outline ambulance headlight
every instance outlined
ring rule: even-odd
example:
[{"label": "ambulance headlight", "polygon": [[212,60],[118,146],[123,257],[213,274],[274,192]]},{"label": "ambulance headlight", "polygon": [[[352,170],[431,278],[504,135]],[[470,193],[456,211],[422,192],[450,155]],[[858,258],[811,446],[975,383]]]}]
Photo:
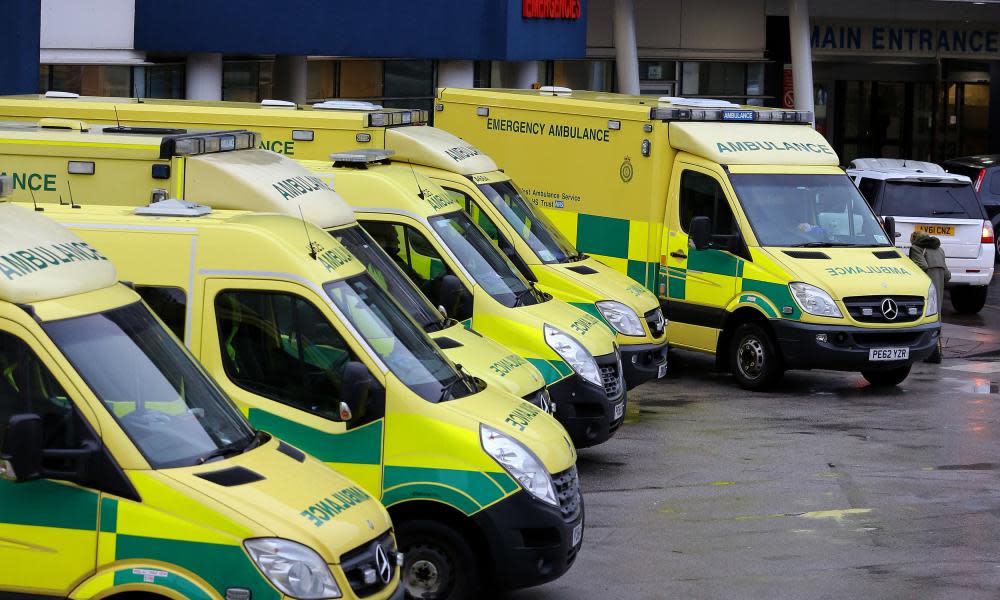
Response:
[{"label": "ambulance headlight", "polygon": [[603,388],[597,365],[593,357],[576,339],[551,325],[544,324],[544,335],[547,345],[555,351],[562,359],[566,361],[575,372],[588,382]]},{"label": "ambulance headlight", "polygon": [[599,311],[613,328],[623,335],[634,336],[643,336],[644,332],[641,321],[635,311],[622,303],[615,301],[597,301],[596,305]]},{"label": "ambulance headlight", "polygon": [[554,506],[558,507],[559,503],[551,476],[531,451],[519,442],[490,427],[481,424],[480,429],[481,443],[484,450],[531,495],[540,500]]},{"label": "ambulance headlight", "polygon": [[269,581],[285,595],[301,600],[317,600],[342,597],[341,591],[325,561],[312,549],[299,543],[279,538],[259,538],[246,540],[244,544],[253,561]]},{"label": "ambulance headlight", "polygon": [[936,287],[934,283],[931,281],[927,294],[927,300],[925,312],[925,316],[933,316],[938,314],[939,310]]},{"label": "ambulance headlight", "polygon": [[842,318],[842,314],[832,297],[825,291],[815,286],[806,283],[798,282],[793,282],[788,284],[792,295],[802,311],[812,315],[838,318]]}]

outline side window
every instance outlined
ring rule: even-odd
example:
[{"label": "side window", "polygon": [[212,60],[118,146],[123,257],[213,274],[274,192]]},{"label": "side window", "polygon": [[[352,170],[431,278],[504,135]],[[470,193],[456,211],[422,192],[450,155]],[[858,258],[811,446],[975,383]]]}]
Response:
[{"label": "side window", "polygon": [[878,194],[880,181],[875,179],[867,178],[861,178],[858,188],[868,205],[874,209]]},{"label": "side window", "polygon": [[713,235],[730,235],[738,233],[732,211],[722,188],[718,181],[710,176],[699,172],[687,170],[682,173],[680,186],[679,213],[682,231],[687,232],[692,218],[699,216],[705,216],[711,219]]},{"label": "side window", "polygon": [[345,366],[355,358],[345,341],[316,307],[299,296],[283,293],[256,291],[224,291],[216,297],[215,304],[224,368],[232,383],[254,393],[326,418],[339,418],[339,403],[341,399],[341,384]]},{"label": "side window", "polygon": [[24,341],[9,333],[0,332],[0,445],[2,445],[10,417],[17,414],[32,413],[40,416],[43,424],[43,443],[45,449],[75,449],[81,446],[83,438],[82,423],[75,413],[74,407],[64,390]]},{"label": "side window", "polygon": [[[989,183],[988,189],[990,194],[996,196],[1000,196],[1000,170],[993,169],[993,170],[988,171]],[[976,178],[972,178],[974,182]]]},{"label": "side window", "polygon": [[501,234],[493,221],[489,217],[469,195],[459,190],[448,188],[444,188],[448,195],[463,207],[465,211],[469,214],[471,218],[488,236],[494,243],[500,245]]},{"label": "side window", "polygon": [[174,287],[142,286],[136,285],[135,290],[178,339],[184,340],[186,313],[186,296],[182,289]]}]

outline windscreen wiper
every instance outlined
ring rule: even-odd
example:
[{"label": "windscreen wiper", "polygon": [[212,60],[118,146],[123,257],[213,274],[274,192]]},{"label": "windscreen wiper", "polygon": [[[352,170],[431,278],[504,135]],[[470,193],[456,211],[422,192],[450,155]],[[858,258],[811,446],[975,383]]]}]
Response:
[{"label": "windscreen wiper", "polygon": [[242,453],[245,449],[241,449],[234,445],[226,445],[209,452],[198,459],[197,464],[201,465],[213,459],[234,456]]},{"label": "windscreen wiper", "polygon": [[789,247],[814,247],[818,248],[827,247],[864,247],[867,245],[837,242],[821,242],[817,241],[815,242],[807,242],[793,245]]},{"label": "windscreen wiper", "polygon": [[932,215],[946,215],[965,214],[964,211],[940,211],[936,210],[931,212]]},{"label": "windscreen wiper", "polygon": [[515,302],[512,307],[522,306],[526,296],[532,293],[532,288],[528,287],[521,291],[515,293]]}]

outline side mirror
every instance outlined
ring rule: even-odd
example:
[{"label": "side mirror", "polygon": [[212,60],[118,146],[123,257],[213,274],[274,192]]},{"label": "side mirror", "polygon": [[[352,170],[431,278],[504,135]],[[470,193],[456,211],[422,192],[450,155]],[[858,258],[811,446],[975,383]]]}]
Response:
[{"label": "side mirror", "polygon": [[890,216],[883,217],[883,225],[886,232],[890,240],[894,242],[895,238],[899,237],[899,235],[896,231],[895,225],[895,221],[894,217]]},{"label": "side mirror", "polygon": [[0,479],[11,481],[22,482],[42,478],[43,445],[42,438],[42,418],[36,414],[19,414],[11,416],[7,425],[7,429],[0,455]]},{"label": "side mirror", "polygon": [[341,401],[339,409],[340,416],[342,421],[350,421],[365,414],[372,385],[372,379],[368,370],[363,363],[352,361],[346,364],[344,368],[341,390]]},{"label": "side mirror", "polygon": [[695,249],[700,250],[705,250],[709,248],[711,236],[711,221],[709,217],[702,216],[692,217],[689,227],[689,240]]},{"label": "side mirror", "polygon": [[443,307],[447,315],[459,315],[461,306],[463,299],[466,294],[466,290],[458,277],[453,274],[446,274],[441,279],[438,291],[438,300],[441,307]]}]

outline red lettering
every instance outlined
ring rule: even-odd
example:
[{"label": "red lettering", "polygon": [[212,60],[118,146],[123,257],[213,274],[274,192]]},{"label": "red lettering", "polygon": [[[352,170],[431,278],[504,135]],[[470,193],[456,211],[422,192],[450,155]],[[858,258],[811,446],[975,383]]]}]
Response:
[{"label": "red lettering", "polygon": [[578,20],[581,15],[581,0],[522,0],[522,17],[526,19],[555,19]]}]

